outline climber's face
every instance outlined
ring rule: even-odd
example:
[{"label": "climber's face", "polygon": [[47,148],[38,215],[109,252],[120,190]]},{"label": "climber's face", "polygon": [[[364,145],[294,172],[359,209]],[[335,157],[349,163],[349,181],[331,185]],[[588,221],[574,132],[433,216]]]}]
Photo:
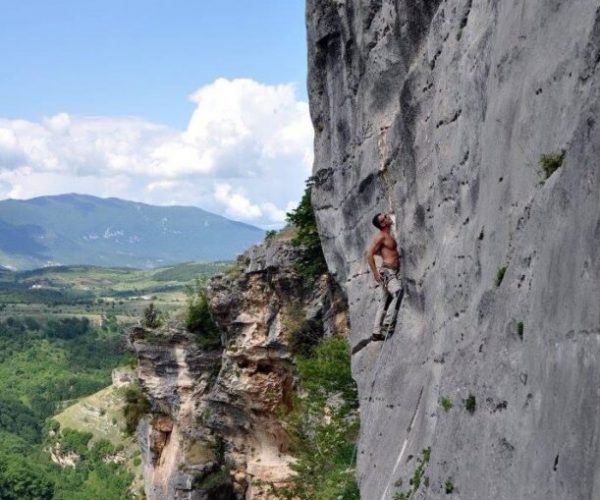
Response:
[{"label": "climber's face", "polygon": [[390,226],[392,224],[392,220],[390,216],[387,214],[383,213],[379,215],[378,219],[380,227],[382,228]]}]

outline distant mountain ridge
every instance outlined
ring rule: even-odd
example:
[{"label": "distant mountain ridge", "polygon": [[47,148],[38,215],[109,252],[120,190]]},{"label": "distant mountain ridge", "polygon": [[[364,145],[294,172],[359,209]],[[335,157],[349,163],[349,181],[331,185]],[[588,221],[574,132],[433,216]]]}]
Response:
[{"label": "distant mountain ridge", "polygon": [[245,223],[237,222],[195,207],[177,206],[156,206],[114,198],[105,199],[82,194],[66,194],[34,198],[29,200],[0,200],[0,266],[15,269],[27,269],[52,265],[66,265],[81,264],[107,266],[123,266],[145,268],[162,266],[188,261],[228,260],[233,258],[249,246],[262,240],[264,236],[263,230]]}]

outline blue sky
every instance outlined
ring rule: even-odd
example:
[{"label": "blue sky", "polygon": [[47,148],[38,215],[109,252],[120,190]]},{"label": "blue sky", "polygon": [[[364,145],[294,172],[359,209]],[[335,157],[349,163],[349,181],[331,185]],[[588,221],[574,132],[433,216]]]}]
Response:
[{"label": "blue sky", "polygon": [[184,127],[194,106],[185,98],[199,87],[218,78],[251,78],[265,84],[296,83],[299,97],[305,100],[306,58],[304,16],[304,2],[300,0],[269,0],[167,1],[147,0],[63,1],[2,1],[0,88],[0,116],[35,120],[62,112],[80,115],[131,115],[179,128]]},{"label": "blue sky", "polygon": [[192,205],[267,228],[282,226],[286,212],[298,204],[312,165],[312,133],[306,93],[306,56],[304,0],[142,1],[138,0],[0,1],[2,12],[0,41],[0,198],[21,198],[75,192],[107,197],[112,196],[161,205],[174,204]]}]

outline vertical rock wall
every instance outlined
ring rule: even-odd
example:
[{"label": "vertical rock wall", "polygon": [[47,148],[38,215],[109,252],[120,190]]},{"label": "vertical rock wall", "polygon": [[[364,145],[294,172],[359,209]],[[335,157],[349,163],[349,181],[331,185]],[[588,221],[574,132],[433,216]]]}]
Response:
[{"label": "vertical rock wall", "polygon": [[[396,235],[403,250],[402,271],[407,291],[396,332],[384,345],[372,342],[353,357],[353,370],[360,388],[362,425],[357,470],[363,499],[391,499],[396,492],[406,491],[423,449],[432,448],[417,498],[446,498],[446,489],[461,499],[600,499],[600,271],[600,130],[598,110],[600,102],[600,9],[597,1],[457,0],[308,0],[309,98],[315,132],[314,203],[329,268],[348,295],[353,345],[369,334],[378,296],[364,254],[375,229],[370,221],[376,212],[387,211],[396,217]],[[543,155],[562,156],[562,166],[546,179],[538,163]],[[474,396],[475,412],[466,411],[464,402]],[[442,397],[454,404],[447,412],[439,405]]]}]

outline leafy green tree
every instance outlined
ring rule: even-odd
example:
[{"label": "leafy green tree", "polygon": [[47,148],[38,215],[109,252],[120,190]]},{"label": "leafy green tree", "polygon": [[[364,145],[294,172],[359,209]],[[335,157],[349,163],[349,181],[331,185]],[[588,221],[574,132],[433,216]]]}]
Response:
[{"label": "leafy green tree", "polygon": [[306,183],[306,188],[300,203],[296,209],[286,214],[288,222],[294,225],[297,231],[292,241],[293,246],[301,247],[301,254],[296,265],[296,269],[303,277],[314,278],[327,271],[326,264],[317,227],[316,219],[311,200],[312,187],[314,183],[313,179],[309,178]]},{"label": "leafy green tree", "polygon": [[0,401],[0,431],[5,431],[16,434],[31,443],[39,441],[41,434],[40,424],[37,417],[32,410],[17,399],[7,398],[2,398]]},{"label": "leafy green tree", "polygon": [[9,463],[0,464],[0,500],[21,500],[25,499],[38,500],[51,500],[54,496],[54,485],[51,480],[47,477],[44,470],[36,464],[30,464],[13,456]]},{"label": "leafy green tree", "polygon": [[82,432],[68,428],[65,428],[62,432],[61,438],[62,450],[66,452],[73,452],[81,456],[87,455],[88,450],[88,443],[93,437],[91,432]]},{"label": "leafy green tree", "polygon": [[220,345],[220,332],[217,325],[213,319],[210,310],[207,292],[197,279],[195,284],[187,287],[188,305],[186,319],[186,325],[188,330],[196,335],[196,340],[202,347],[209,348],[218,348]]},{"label": "leafy green tree", "polygon": [[309,357],[296,359],[296,362],[303,386],[317,402],[324,402],[329,395],[340,394],[344,400],[354,408],[358,407],[357,388],[351,372],[348,345],[346,339],[339,337],[330,337],[322,340],[316,348],[313,355]]},{"label": "leafy green tree", "polygon": [[115,454],[118,450],[116,446],[106,439],[100,439],[94,444],[92,448],[89,452],[89,458],[93,461],[97,463],[101,462],[104,458]]},{"label": "leafy green tree", "polygon": [[[100,441],[92,447],[88,446],[91,435],[65,429],[64,433],[58,433],[59,423],[50,420],[44,425],[44,420],[56,412],[60,403],[93,393],[110,384],[112,369],[124,362],[125,341],[118,328],[96,329],[88,319],[80,317],[49,319],[40,315],[36,318],[24,317],[10,317],[0,321],[0,500],[77,500],[81,499],[104,500],[129,498],[128,489],[133,478],[121,464],[104,463],[103,459],[117,449],[109,443]],[[62,468],[51,462],[47,448],[58,440],[65,443],[64,449],[76,450],[81,457],[74,468]],[[111,319],[115,314],[111,311],[107,316]]]},{"label": "leafy green tree", "polygon": [[154,305],[154,303],[150,303],[143,311],[143,316],[142,323],[144,327],[153,329],[162,326],[162,320],[160,312]]},{"label": "leafy green tree", "polygon": [[0,500],[21,500],[25,499],[40,500],[48,500],[54,498],[54,482],[41,465],[31,460],[27,455],[30,449],[30,445],[16,436],[5,433],[0,433]]},{"label": "leafy green tree", "polygon": [[88,318],[71,317],[58,320],[49,320],[45,329],[45,335],[49,338],[67,339],[72,339],[80,337],[90,332],[90,322]]},{"label": "leafy green tree", "polygon": [[265,236],[264,240],[268,247],[273,240],[274,240],[277,235],[277,231],[275,230],[268,230],[265,232]]}]

